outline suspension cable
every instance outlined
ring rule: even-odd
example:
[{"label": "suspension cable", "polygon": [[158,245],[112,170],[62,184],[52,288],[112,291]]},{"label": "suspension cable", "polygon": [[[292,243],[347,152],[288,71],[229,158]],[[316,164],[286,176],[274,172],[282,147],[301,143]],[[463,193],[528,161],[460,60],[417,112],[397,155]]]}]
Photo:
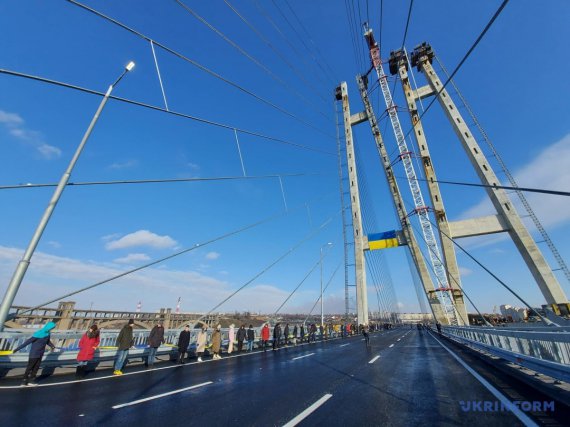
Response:
[{"label": "suspension cable", "polygon": [[[264,134],[213,121],[183,113],[129,99],[112,95],[108,98],[118,101],[152,110],[157,111],[206,124],[234,131],[256,137],[297,147],[306,150],[318,152],[330,155],[335,155],[335,153],[307,146]],[[46,83],[100,96],[105,96],[105,93],[98,91],[42,77],[6,69],[0,69],[0,73]]]},{"label": "suspension cable", "polygon": [[296,115],[264,98],[208,68],[198,62],[167,46],[131,28],[115,19],[108,16],[75,0],[66,0],[66,1],[98,16],[116,25],[145,40],[151,42],[177,57],[189,63],[210,75],[239,90],[282,113],[327,136],[333,138],[331,135]]}]

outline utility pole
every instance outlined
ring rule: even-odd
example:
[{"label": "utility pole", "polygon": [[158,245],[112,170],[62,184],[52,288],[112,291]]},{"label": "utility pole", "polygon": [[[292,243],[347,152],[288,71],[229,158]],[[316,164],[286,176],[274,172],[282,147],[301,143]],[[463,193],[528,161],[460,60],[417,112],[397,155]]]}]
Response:
[{"label": "utility pole", "polygon": [[10,282],[0,308],[0,332],[2,332],[11,307],[31,261],[31,259],[52,214],[71,176],[71,174],[96,123],[114,88],[128,72],[134,68],[135,63],[131,61],[125,68],[122,74],[110,85],[101,102],[75,153],[61,178],[43,215],[25,252],[23,257],[19,262]]},{"label": "utility pole", "polygon": [[368,309],[366,279],[366,271],[364,254],[363,231],[357,173],[352,128],[352,118],[350,112],[349,101],[346,82],[342,82],[340,86],[336,89],[336,100],[342,100],[345,135],[347,163],[349,175],[349,182],[351,202],[354,239],[354,248],[356,280],[357,318],[358,324],[368,325]]}]

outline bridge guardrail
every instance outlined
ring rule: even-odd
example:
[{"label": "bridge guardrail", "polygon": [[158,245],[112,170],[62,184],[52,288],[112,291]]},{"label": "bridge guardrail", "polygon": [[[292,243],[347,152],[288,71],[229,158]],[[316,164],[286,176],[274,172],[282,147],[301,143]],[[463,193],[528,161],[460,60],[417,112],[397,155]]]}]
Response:
[{"label": "bridge guardrail", "polygon": [[548,330],[515,330],[492,328],[442,326],[442,333],[452,339],[485,351],[507,360],[562,381],[570,382],[570,333],[564,329],[552,328]]},{"label": "bridge guardrail", "polygon": [[[78,344],[85,332],[67,331],[56,331],[51,334],[51,341],[56,347],[57,351],[46,351],[42,361],[42,367],[59,367],[75,364],[79,349]],[[9,369],[25,367],[27,364],[30,345],[18,352],[7,355],[1,355],[5,351],[12,351],[30,337],[34,331],[20,331],[0,332],[0,365],[0,369]],[[120,330],[101,330],[99,347],[96,351],[92,363],[96,364],[100,362],[113,360],[116,355],[115,341]],[[129,350],[127,359],[144,359],[148,353],[147,340],[151,330],[133,330],[134,349]],[[174,356],[178,351],[177,345],[179,336],[182,329],[173,329],[164,331],[165,344],[158,348],[157,356],[170,354]],[[190,354],[195,353],[197,336],[201,329],[192,329],[188,350]],[[227,349],[229,341],[229,328],[224,328],[222,332],[222,349]],[[258,347],[262,328],[254,328],[256,338],[254,342],[254,347]],[[209,327],[208,332],[207,345],[210,346],[213,329]],[[323,339],[317,330],[316,339]],[[233,343],[237,347],[237,340]],[[270,336],[270,342],[272,342],[272,336]],[[289,339],[293,338],[290,333]]]}]

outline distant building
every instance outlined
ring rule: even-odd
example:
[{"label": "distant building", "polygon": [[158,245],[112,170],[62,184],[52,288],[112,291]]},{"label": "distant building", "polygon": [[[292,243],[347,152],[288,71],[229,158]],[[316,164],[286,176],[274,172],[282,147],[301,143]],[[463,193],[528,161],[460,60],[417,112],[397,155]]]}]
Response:
[{"label": "distant building", "polygon": [[524,308],[513,307],[507,304],[505,304],[500,306],[500,310],[502,315],[507,321],[516,322],[520,322],[524,321],[528,319],[528,310]]}]

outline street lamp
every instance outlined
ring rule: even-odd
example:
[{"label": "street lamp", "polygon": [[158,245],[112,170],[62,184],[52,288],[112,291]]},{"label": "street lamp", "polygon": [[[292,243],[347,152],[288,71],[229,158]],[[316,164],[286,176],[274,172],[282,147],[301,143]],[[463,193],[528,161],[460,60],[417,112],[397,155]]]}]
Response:
[{"label": "street lamp", "polygon": [[321,309],[321,325],[325,326],[324,325],[324,313],[323,292],[323,248],[325,247],[332,246],[332,242],[328,242],[328,243],[320,247],[320,279]]},{"label": "street lamp", "polygon": [[102,100],[74,155],[59,182],[27,248],[23,257],[19,262],[6,291],[4,298],[0,307],[0,332],[4,330],[4,325],[15,297],[30,263],[32,257],[42,235],[57,204],[69,180],[75,165],[98,119],[114,88],[126,74],[134,68],[135,63],[131,61],[127,64],[122,73],[109,87]]}]

